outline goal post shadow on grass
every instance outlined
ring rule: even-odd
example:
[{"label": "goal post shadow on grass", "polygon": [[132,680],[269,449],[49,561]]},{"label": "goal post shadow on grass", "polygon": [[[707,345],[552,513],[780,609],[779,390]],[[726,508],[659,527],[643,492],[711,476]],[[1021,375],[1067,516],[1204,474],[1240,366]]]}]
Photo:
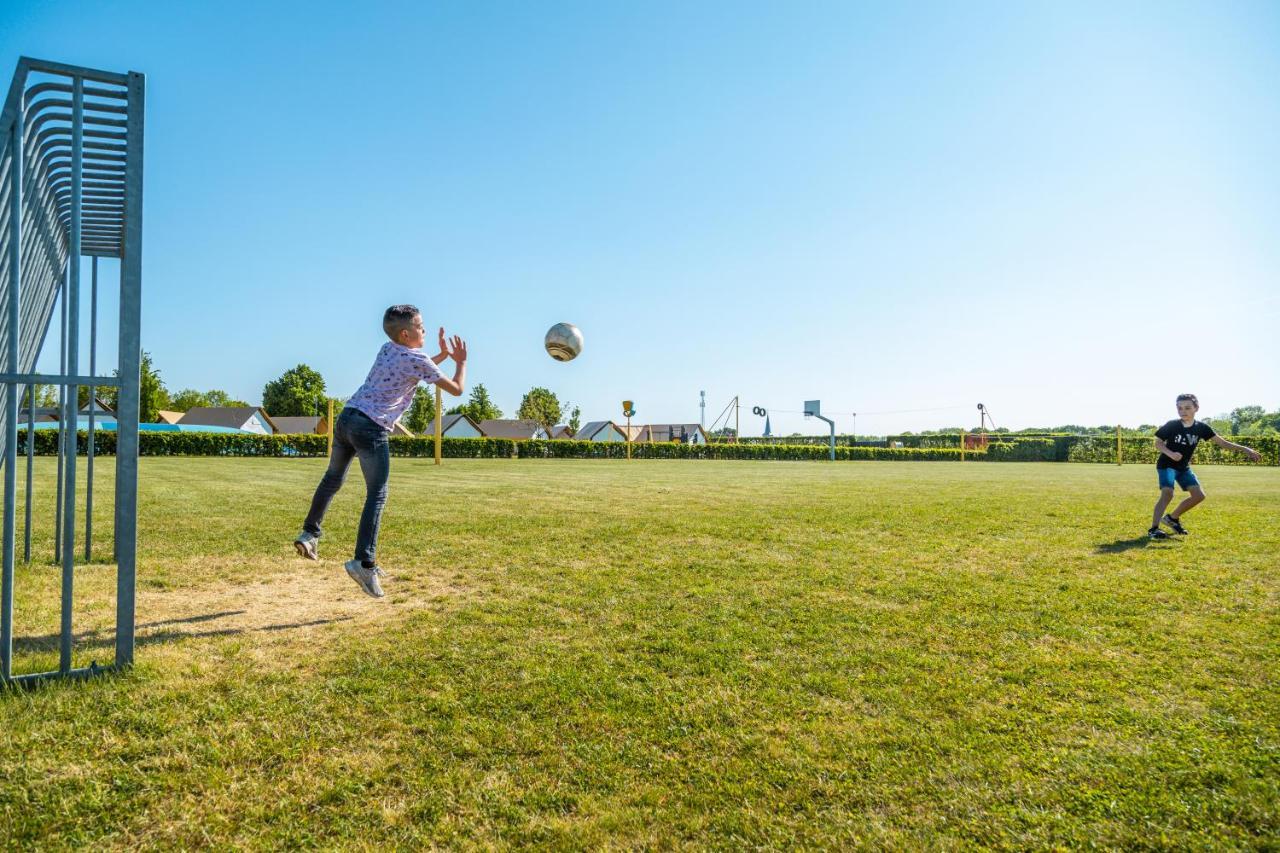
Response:
[{"label": "goal post shadow on grass", "polygon": [[[81,678],[132,664],[134,653],[137,528],[138,429],[140,397],[140,331],[144,75],[134,72],[116,73],[22,57],[19,61],[0,118],[0,412],[4,499],[3,528],[3,574],[0,578],[0,684],[28,685],[55,679]],[[13,674],[13,645],[19,403],[25,393],[26,496],[23,557],[31,562],[33,463],[36,429],[35,388],[42,383],[59,387],[54,561],[62,566],[58,669],[47,672]],[[98,388],[117,388],[114,522],[117,571],[114,663],[72,668],[72,616],[77,543],[77,460],[80,387],[89,390],[85,507],[85,560],[91,559],[96,396]],[[119,332],[117,376],[97,376],[98,262],[101,257],[119,261]],[[52,325],[55,305],[60,305],[59,373],[34,373]],[[80,351],[86,337],[81,328],[82,258],[91,258],[88,373],[81,372]]]}]

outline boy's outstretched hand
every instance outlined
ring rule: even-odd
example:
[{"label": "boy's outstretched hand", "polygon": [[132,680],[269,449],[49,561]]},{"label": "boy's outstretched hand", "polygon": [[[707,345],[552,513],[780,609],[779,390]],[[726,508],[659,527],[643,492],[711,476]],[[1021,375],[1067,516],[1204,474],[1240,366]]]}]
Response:
[{"label": "boy's outstretched hand", "polygon": [[[449,355],[456,363],[461,364],[467,360],[467,346],[465,341],[459,336],[452,337],[451,345],[448,350]],[[441,333],[441,340],[444,341],[442,328]]]},{"label": "boy's outstretched hand", "polygon": [[448,340],[443,326],[440,326],[438,333],[438,342],[440,355],[447,356],[449,352],[448,345]]}]

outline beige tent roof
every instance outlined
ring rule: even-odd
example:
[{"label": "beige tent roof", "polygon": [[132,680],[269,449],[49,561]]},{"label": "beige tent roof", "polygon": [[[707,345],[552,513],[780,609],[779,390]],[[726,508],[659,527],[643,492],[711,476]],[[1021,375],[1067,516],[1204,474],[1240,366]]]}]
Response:
[{"label": "beige tent roof", "polygon": [[172,424],[177,424],[186,413],[176,411],[158,410],[157,423]]}]

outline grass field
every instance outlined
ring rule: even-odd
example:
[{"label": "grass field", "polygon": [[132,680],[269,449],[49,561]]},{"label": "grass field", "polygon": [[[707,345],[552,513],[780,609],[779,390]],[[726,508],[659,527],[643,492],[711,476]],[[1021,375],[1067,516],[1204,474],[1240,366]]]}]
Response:
[{"label": "grass field", "polygon": [[[364,491],[357,471],[334,503],[319,565],[296,559],[290,547],[324,460],[142,459],[138,666],[123,675],[0,695],[0,847],[316,846],[691,846],[1044,847],[1088,845],[1158,848],[1280,847],[1280,469],[1201,468],[1210,501],[1187,517],[1189,539],[1147,544],[1156,477],[1150,467],[1052,464],[452,461],[395,460],[380,557],[388,572],[386,600],[367,599],[343,573]],[[40,459],[40,564],[18,568],[16,655],[23,671],[56,666],[57,569],[51,565],[52,468]],[[78,572],[77,665],[111,659],[113,566],[95,562]],[[108,514],[98,520],[99,552],[110,554]]]}]

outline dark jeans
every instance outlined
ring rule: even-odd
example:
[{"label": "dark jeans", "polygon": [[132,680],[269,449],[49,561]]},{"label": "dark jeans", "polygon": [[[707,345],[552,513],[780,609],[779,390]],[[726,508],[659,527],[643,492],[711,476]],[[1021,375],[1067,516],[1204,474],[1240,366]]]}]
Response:
[{"label": "dark jeans", "polygon": [[388,432],[359,410],[348,407],[342,410],[334,426],[333,448],[329,466],[317,488],[303,530],[319,538],[322,534],[321,523],[332,498],[342,486],[353,456],[358,457],[367,488],[366,499],[360,522],[354,558],[364,561],[375,561],[377,538],[381,514],[387,498],[390,458]]}]

